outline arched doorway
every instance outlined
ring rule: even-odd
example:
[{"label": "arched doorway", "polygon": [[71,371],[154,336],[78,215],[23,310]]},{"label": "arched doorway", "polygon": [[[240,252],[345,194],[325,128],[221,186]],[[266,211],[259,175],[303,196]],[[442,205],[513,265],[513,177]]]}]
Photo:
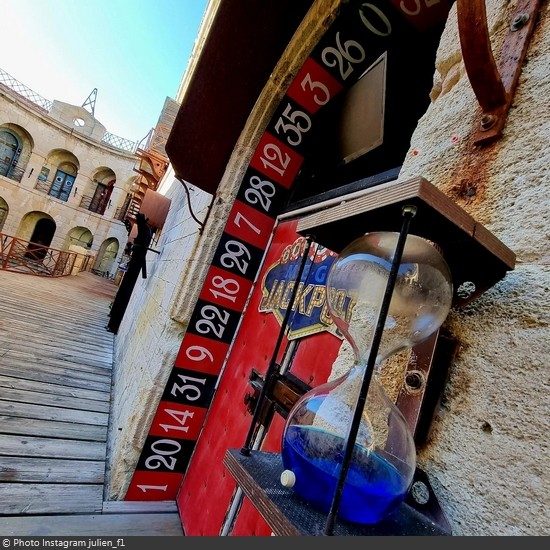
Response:
[{"label": "arched doorway", "polygon": [[[444,21],[422,31],[412,28],[386,0],[375,7],[371,2],[344,1],[338,16],[313,47],[300,69],[277,78],[294,77],[284,97],[277,104],[245,171],[224,232],[221,237],[167,384],[126,496],[127,500],[160,500],[175,493],[186,535],[269,534],[269,529],[248,503],[240,504],[234,482],[228,475],[222,461],[227,448],[242,446],[251,420],[246,404],[252,393],[248,384],[266,371],[271,351],[277,351],[276,364],[292,356],[290,375],[301,369],[300,382],[311,383],[311,360],[305,350],[311,345],[325,367],[330,368],[334,341],[320,347],[318,334],[296,348],[275,349],[278,328],[267,312],[257,311],[261,288],[257,287],[247,303],[248,292],[256,280],[268,242],[274,265],[279,260],[274,248],[281,237],[281,246],[293,244],[297,237],[288,221],[291,214],[297,217],[307,208],[320,208],[328,194],[337,197],[396,179],[418,120],[429,104],[435,54]],[[265,450],[277,450],[282,429],[281,414],[258,430],[254,444]],[[276,220],[284,208],[284,233],[271,234]],[[365,116],[358,128],[369,132],[351,133],[360,114]],[[308,312],[308,293],[300,297],[300,306]],[[343,137],[357,137],[352,141],[340,140],[340,128],[344,128]],[[258,332],[269,324],[273,326],[258,338]],[[223,322],[214,324],[211,315],[219,315]],[[238,358],[239,350],[245,350],[246,357]],[[241,139],[253,137],[242,133]]]},{"label": "arched doorway", "polygon": [[111,274],[114,266],[115,260],[119,250],[119,241],[115,238],[109,238],[104,241],[100,247],[94,267],[95,270],[102,272],[105,274]]},{"label": "arched doorway", "polygon": [[0,232],[2,232],[5,221],[7,217],[9,211],[9,207],[6,201],[1,197],[0,198]]},{"label": "arched doorway", "polygon": [[26,257],[40,261],[44,258],[55,233],[56,227],[55,221],[51,218],[44,217],[37,221],[33,232],[30,238],[30,242],[25,253],[25,257]]},{"label": "arched doorway", "polygon": [[63,248],[68,250],[72,247],[79,247],[86,250],[90,249],[93,243],[93,235],[89,229],[81,226],[77,226],[70,230],[68,234]]}]

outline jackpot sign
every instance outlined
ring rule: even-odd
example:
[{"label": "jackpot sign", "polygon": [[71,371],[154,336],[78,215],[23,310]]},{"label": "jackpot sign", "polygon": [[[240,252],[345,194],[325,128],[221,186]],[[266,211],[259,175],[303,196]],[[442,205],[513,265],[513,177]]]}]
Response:
[{"label": "jackpot sign", "polygon": [[[281,326],[290,306],[292,312],[289,316],[287,338],[291,340],[314,334],[323,331],[336,332],[326,302],[326,281],[329,270],[337,255],[333,252],[315,243],[309,250],[300,281],[297,280],[301,262],[306,249],[306,238],[300,237],[293,243],[284,248],[279,259],[268,268],[261,284],[262,293],[263,297],[258,308],[260,312],[273,314]],[[296,284],[299,284],[295,293]]]}]

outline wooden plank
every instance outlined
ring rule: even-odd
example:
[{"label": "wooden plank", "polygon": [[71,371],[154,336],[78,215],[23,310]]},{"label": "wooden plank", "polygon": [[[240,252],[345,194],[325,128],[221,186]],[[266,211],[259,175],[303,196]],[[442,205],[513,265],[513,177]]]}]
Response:
[{"label": "wooden plank", "polygon": [[177,503],[174,501],[105,501],[103,504],[103,514],[114,514],[159,513],[171,513],[178,512]]},{"label": "wooden plank", "polygon": [[224,465],[235,480],[238,486],[277,536],[300,536],[304,534],[300,528],[295,525],[290,519],[286,517],[279,506],[271,499],[269,494],[257,483],[252,475],[246,469],[242,467],[240,461],[236,458],[232,449],[227,449],[224,459]]},{"label": "wooden plank", "polygon": [[[102,327],[104,330],[97,335],[98,341],[102,341],[106,342],[113,339],[111,334],[101,326],[105,323],[106,315],[94,316],[94,312],[88,308],[82,308],[78,312],[65,309],[60,310],[60,316],[52,318],[49,314],[52,308],[58,309],[57,304],[44,303],[40,310],[31,305],[23,311],[19,311],[15,310],[19,298],[16,294],[12,300],[6,297],[6,303],[1,307],[12,310],[12,316],[14,324],[17,324],[18,328],[24,331],[33,324],[42,323],[48,327],[48,333],[62,335],[61,341],[65,338],[75,340],[81,333],[88,336],[88,342],[93,344],[94,340],[90,337],[97,328]],[[69,318],[70,323],[79,328],[79,332],[67,332],[63,333],[63,324],[67,324]]]},{"label": "wooden plank", "polygon": [[64,439],[82,440],[104,442],[107,440],[107,426],[101,426],[86,424],[78,424],[71,422],[58,422],[50,420],[29,419],[24,417],[6,416],[0,416],[0,433],[7,434],[31,436],[39,434],[43,437],[54,437]]},{"label": "wooden plank", "polygon": [[[66,310],[61,310],[59,317],[51,318],[48,312],[53,308],[57,309],[54,304],[45,304],[43,311],[38,311],[32,306],[23,311],[13,311],[17,306],[18,297],[12,301],[8,301],[2,305],[3,309],[10,309],[12,313],[13,322],[19,330],[28,331],[31,326],[42,323],[48,327],[48,333],[60,337],[59,340],[76,340],[81,333],[87,338],[87,343],[91,345],[95,342],[103,344],[114,340],[113,335],[104,328],[105,321],[108,317],[104,315],[94,318],[92,311],[85,309],[80,312],[82,316],[79,320],[77,312]],[[69,323],[78,328],[78,331],[72,332],[63,332],[63,326]],[[92,337],[95,330],[97,333],[97,340]],[[98,329],[102,329],[100,333]]]},{"label": "wooden plank", "polygon": [[7,401],[0,401],[0,415],[5,415],[39,419],[46,420],[87,424],[106,426],[108,423],[108,414],[90,411],[85,411],[63,408],[29,404],[23,404]]},{"label": "wooden plank", "polygon": [[52,384],[8,376],[0,375],[0,387],[4,387],[29,391],[38,391],[41,393],[49,393],[57,395],[69,396],[74,398],[104,402],[110,402],[110,391],[105,391],[89,390],[85,389],[68,387],[61,384]]},{"label": "wooden plank", "polygon": [[[28,310],[17,313],[12,311],[17,307],[17,300],[11,303],[5,303],[2,309],[11,309],[10,324],[22,332],[28,332],[32,327],[40,323],[47,323],[48,329],[47,333],[51,335],[53,341],[77,341],[82,337],[84,345],[91,347],[107,344],[114,341],[113,334],[104,329],[105,318],[100,319],[96,319],[86,315],[86,325],[83,318],[80,323],[74,316],[72,312],[62,311],[63,315],[67,313],[70,317],[70,321],[64,318],[55,320],[48,319],[46,314],[37,314],[37,312],[32,310]],[[78,331],[67,333],[66,328],[69,321],[72,326],[78,327]],[[11,328],[3,327],[3,330],[11,330]]]},{"label": "wooden plank", "polygon": [[[17,276],[6,274],[6,281],[9,277],[10,286],[13,291],[5,297],[8,304],[16,302],[24,291],[29,297],[28,311],[35,317],[41,316],[45,321],[49,319],[49,309],[51,305],[61,312],[66,312],[72,314],[76,323],[87,325],[88,312],[90,320],[98,320],[108,315],[107,301],[92,299],[81,299],[86,292],[86,289],[79,293],[73,286],[75,282],[75,278],[68,278],[59,281],[59,287],[55,289],[50,288],[51,282],[46,279],[31,277],[27,277],[27,284],[17,284]],[[33,289],[30,285],[36,285]],[[63,319],[63,316],[56,319]]]},{"label": "wooden plank", "polygon": [[108,392],[111,387],[111,381],[110,376],[100,377],[86,373],[75,373],[68,370],[61,366],[37,365],[25,365],[25,368],[15,360],[12,364],[8,365],[4,364],[0,367],[2,373],[11,377],[63,385],[76,388],[91,389]]},{"label": "wooden plank", "polygon": [[164,514],[123,514],[64,516],[4,517],[0,523],[0,536],[85,536],[108,537],[171,536],[184,536],[179,515],[175,513],[166,513]]},{"label": "wooden plank", "polygon": [[88,376],[92,375],[98,377],[103,377],[107,380],[111,375],[112,365],[107,367],[103,364],[84,363],[72,360],[70,355],[63,358],[58,358],[50,357],[41,353],[39,349],[35,351],[31,351],[27,348],[21,346],[21,349],[8,348],[4,348],[1,353],[3,364],[11,364],[15,362],[24,368],[28,365],[34,367],[42,365],[47,366],[56,366],[60,368],[69,369],[67,372],[72,373],[76,375],[80,374]]},{"label": "wooden plank", "polygon": [[[59,328],[51,327],[51,323],[48,319],[48,330],[41,333],[34,333],[33,341],[42,343],[47,342],[53,347],[62,347],[65,342],[79,343],[79,349],[88,350],[94,350],[101,349],[105,352],[110,352],[109,343],[113,343],[113,337],[105,336],[98,334],[98,327],[92,323],[84,327],[75,324],[74,319],[70,318],[70,324],[78,329],[71,333],[67,333],[67,328],[68,320],[64,320],[63,325],[59,325]],[[34,328],[44,320],[33,318],[32,312],[25,312],[25,322],[11,314],[9,332],[15,330],[23,334],[32,333]],[[1,330],[8,331],[8,328],[5,327]],[[13,308],[17,307],[14,303]]]},{"label": "wooden plank", "polygon": [[[25,483],[1,483],[0,488],[0,515],[60,514],[77,514],[82,513],[95,514],[101,511],[102,503],[103,485],[97,485],[30,484]],[[4,517],[0,524],[4,525]]]},{"label": "wooden plank", "polygon": [[[505,276],[506,272],[515,267],[515,254],[443,192],[421,176],[407,181],[394,181],[367,189],[363,195],[347,200],[343,196],[340,203],[303,217],[297,222],[297,232],[303,235],[310,235],[318,243],[336,252],[340,252],[351,242],[368,232],[385,231],[400,232],[403,220],[402,209],[406,204],[417,207],[417,213],[411,221],[410,233],[422,237],[439,245],[450,269],[456,291],[463,284],[473,285],[476,291],[465,297],[457,291],[453,297],[453,305],[464,305],[489,288]],[[478,265],[483,265],[484,269],[480,270]]]},{"label": "wooden plank", "polygon": [[11,308],[10,324],[18,330],[25,332],[38,322],[43,322],[47,318],[48,335],[52,335],[52,340],[66,341],[74,341],[84,337],[83,343],[91,347],[107,343],[113,341],[113,335],[106,330],[99,332],[97,331],[98,325],[103,325],[105,322],[105,315],[95,317],[89,312],[84,311],[80,320],[74,311],[63,313],[70,313],[70,320],[71,324],[79,328],[78,332],[66,332],[67,320],[63,317],[56,317],[52,318],[49,314],[51,311],[51,305],[46,305],[41,312],[34,309],[22,311],[16,310],[18,299],[10,300],[6,298],[3,308]]},{"label": "wooden plank", "polygon": [[[114,335],[104,330],[108,319],[108,306],[118,288],[88,273],[56,280],[0,271],[0,289],[5,297],[0,303],[0,517],[0,529],[6,528],[6,520],[35,519],[10,515],[48,514],[47,518],[41,517],[36,524],[49,529],[52,523],[50,514],[67,514],[50,534],[64,535],[64,527],[74,514],[100,514],[103,505],[104,479],[106,468],[107,437],[114,344]],[[88,524],[87,516],[76,516],[74,535],[84,534],[82,524]],[[26,535],[25,528],[21,524],[13,531],[19,536]],[[104,527],[98,526],[96,534],[105,533]],[[137,530],[133,522],[132,533]]]},{"label": "wooden plank", "polygon": [[[78,342],[65,345],[59,352],[49,353],[44,353],[49,351],[47,347],[37,346],[30,342],[26,345],[22,342],[10,342],[6,343],[5,339],[0,339],[4,353],[10,356],[32,361],[39,361],[43,358],[51,360],[58,359],[68,366],[94,373],[101,374],[108,374],[112,367],[105,358],[105,354],[102,353],[99,360],[90,355],[84,357],[76,358],[72,352],[72,347],[78,347]],[[9,338],[13,338],[13,333],[10,334]],[[109,352],[108,357],[112,357]]]},{"label": "wooden plank", "polygon": [[[475,220],[439,191],[434,191],[435,187],[422,178],[414,178],[405,182],[392,181],[366,190],[362,196],[347,201],[343,196],[341,203],[301,218],[298,222],[297,232],[319,231],[319,227],[324,226],[358,215],[380,211],[385,207],[420,197],[442,213],[447,219],[451,219],[455,224],[469,235],[473,235]],[[395,226],[397,231],[400,226],[400,219],[397,218]],[[339,251],[342,247],[333,246],[333,250]]]},{"label": "wooden plank", "polygon": [[[244,455],[237,449],[227,449],[224,459],[224,464],[246,496],[262,516],[277,536],[317,536],[326,534],[327,515],[297,496],[292,489],[283,487],[280,482],[280,476],[284,469],[280,453],[252,451],[250,455]],[[359,524],[337,520],[333,526],[332,535],[337,536],[394,536],[398,535],[419,536],[445,536],[451,534],[445,526],[436,524],[431,517],[425,515],[403,501],[394,512],[376,524]]]},{"label": "wooden plank", "polygon": [[0,400],[22,403],[31,403],[37,405],[60,407],[68,409],[76,409],[84,411],[91,411],[108,413],[110,408],[110,403],[105,401],[100,401],[62,395],[58,395],[53,393],[44,393],[39,390],[39,386],[37,385],[37,391],[20,390],[0,385]]},{"label": "wooden plank", "polygon": [[56,483],[102,484],[104,482],[105,464],[103,460],[93,461],[58,459],[47,459],[27,457],[0,457],[0,481],[11,482]]},{"label": "wooden plank", "polygon": [[[498,257],[511,270],[515,264],[515,254],[487,230],[458,205],[435,186],[423,178],[419,177],[403,182],[391,182],[369,189],[363,196],[347,201],[343,199],[341,204],[321,211],[305,217],[299,220],[297,227],[298,232],[316,231],[320,227],[351,217],[370,213],[375,218],[375,211],[382,212],[385,207],[417,199],[448,220],[454,226],[473,238],[477,231],[477,241]],[[446,229],[442,227],[431,227],[434,233]],[[399,230],[400,224],[400,219],[396,218],[395,230]]]},{"label": "wooden plank", "polygon": [[[48,337],[50,346],[61,346],[65,343],[76,344],[82,349],[86,351],[92,351],[103,348],[106,354],[111,352],[110,346],[113,342],[113,338],[105,337],[97,334],[100,329],[97,325],[92,324],[88,327],[84,328],[74,323],[72,319],[65,321],[65,332],[68,325],[75,328],[74,334],[68,336],[66,332],[64,333],[61,327],[57,330],[51,330],[48,328],[47,334],[34,334],[35,338],[31,341],[26,343],[31,344],[35,341],[41,343],[48,342]],[[24,335],[32,332],[33,328],[39,326],[40,319],[32,319],[32,313],[29,313],[27,319],[32,322],[24,324],[13,319],[10,327],[6,327],[0,328],[0,338],[15,331]],[[12,342],[13,345],[18,342]]]},{"label": "wooden plank", "polygon": [[[75,343],[71,346],[65,343],[60,347],[55,347],[46,343],[35,342],[32,340],[25,342],[10,343],[10,346],[4,351],[16,351],[37,352],[37,358],[45,355],[52,359],[58,359],[62,361],[66,360],[78,365],[81,364],[85,365],[102,366],[107,369],[112,363],[112,355],[101,354],[96,356],[89,353],[81,353],[78,349],[70,350],[70,347],[77,348],[78,343]],[[31,337],[29,334],[27,338]]]},{"label": "wooden plank", "polygon": [[[85,364],[101,366],[105,368],[112,363],[112,353],[105,349],[97,346],[93,348],[83,346],[81,341],[61,341],[54,342],[23,332],[19,332],[20,336],[22,340],[18,342],[10,342],[9,346],[5,351],[13,350],[11,351],[37,352],[61,359],[67,359],[77,364]],[[73,351],[69,348],[75,348]]]},{"label": "wooden plank", "polygon": [[105,460],[106,448],[106,444],[101,442],[72,440],[38,437],[20,436],[0,434],[0,456],[38,457],[72,459],[97,460]]}]

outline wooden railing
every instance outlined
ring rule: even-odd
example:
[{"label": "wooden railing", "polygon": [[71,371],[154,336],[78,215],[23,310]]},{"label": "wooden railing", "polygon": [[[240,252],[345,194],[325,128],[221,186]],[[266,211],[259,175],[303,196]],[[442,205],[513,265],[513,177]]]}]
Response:
[{"label": "wooden railing", "polygon": [[67,276],[71,274],[78,255],[77,253],[58,250],[35,243],[17,238],[6,234],[0,233],[0,269],[11,271],[31,274],[40,276],[53,277]]}]

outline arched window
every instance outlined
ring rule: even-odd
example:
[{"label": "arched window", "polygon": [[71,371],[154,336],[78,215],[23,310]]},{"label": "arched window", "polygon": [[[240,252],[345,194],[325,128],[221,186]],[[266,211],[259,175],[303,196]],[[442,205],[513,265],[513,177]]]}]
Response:
[{"label": "arched window", "polygon": [[48,194],[66,202],[69,198],[72,187],[77,174],[77,170],[75,165],[68,162],[64,162],[59,165],[56,173],[54,179],[52,186],[51,186]]},{"label": "arched window", "polygon": [[20,146],[18,138],[12,133],[4,129],[0,129],[0,175],[9,177],[12,169],[15,165],[20,151]]}]

